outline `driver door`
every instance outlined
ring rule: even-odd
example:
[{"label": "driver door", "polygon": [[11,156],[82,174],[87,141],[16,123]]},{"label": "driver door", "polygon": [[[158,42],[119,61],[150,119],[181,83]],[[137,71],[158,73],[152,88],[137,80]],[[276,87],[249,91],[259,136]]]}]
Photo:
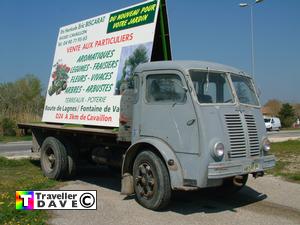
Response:
[{"label": "driver door", "polygon": [[143,78],[143,98],[140,111],[141,125],[141,136],[155,137],[161,139],[173,148],[175,152],[186,153],[192,153],[199,154],[199,140],[198,123],[192,100],[185,81],[184,75],[177,71],[165,71],[145,72]]}]

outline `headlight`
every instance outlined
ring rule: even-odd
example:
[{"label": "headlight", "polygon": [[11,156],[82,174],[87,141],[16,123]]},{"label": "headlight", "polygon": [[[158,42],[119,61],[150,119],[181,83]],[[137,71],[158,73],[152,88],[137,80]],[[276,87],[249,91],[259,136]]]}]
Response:
[{"label": "headlight", "polygon": [[263,150],[267,152],[271,149],[271,143],[270,142],[266,137],[263,141],[262,146],[263,144]]},{"label": "headlight", "polygon": [[218,159],[222,159],[222,158],[224,155],[224,145],[220,142],[218,142],[214,145],[213,152],[214,157],[217,157]]}]

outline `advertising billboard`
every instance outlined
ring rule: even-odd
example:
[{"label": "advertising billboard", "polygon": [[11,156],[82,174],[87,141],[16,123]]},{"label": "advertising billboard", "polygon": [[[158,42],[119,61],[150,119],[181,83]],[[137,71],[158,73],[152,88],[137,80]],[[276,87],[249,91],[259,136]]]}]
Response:
[{"label": "advertising billboard", "polygon": [[47,90],[47,94],[42,121],[45,122],[78,124],[98,126],[119,127],[119,118],[121,91],[121,85],[124,80],[131,80],[132,73],[138,64],[150,61],[152,52],[160,0],[157,1],[147,1],[116,11],[71,24],[60,28],[57,40],[55,53],[51,73]]}]

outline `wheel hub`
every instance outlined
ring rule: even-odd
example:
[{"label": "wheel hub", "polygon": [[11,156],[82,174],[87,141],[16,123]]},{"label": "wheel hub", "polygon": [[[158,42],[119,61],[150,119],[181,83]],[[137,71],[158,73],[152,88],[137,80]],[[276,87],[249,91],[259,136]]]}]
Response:
[{"label": "wheel hub", "polygon": [[153,173],[151,167],[148,163],[142,163],[138,168],[138,174],[136,178],[135,179],[136,185],[138,189],[139,194],[143,197],[147,199],[153,198],[152,197],[154,193],[155,177],[154,179]]},{"label": "wheel hub", "polygon": [[55,165],[56,159],[54,152],[51,148],[47,149],[46,152],[45,163],[48,168],[49,171],[50,169],[50,171],[54,169]]}]

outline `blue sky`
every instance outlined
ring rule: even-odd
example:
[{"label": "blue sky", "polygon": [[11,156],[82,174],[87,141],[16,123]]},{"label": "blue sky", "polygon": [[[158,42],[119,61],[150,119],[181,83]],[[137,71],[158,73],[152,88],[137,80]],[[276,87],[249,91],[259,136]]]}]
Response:
[{"label": "blue sky", "polygon": [[[87,0],[83,1],[59,0],[44,1],[32,0],[0,0],[0,82],[6,82],[13,81],[29,73],[33,73],[41,79],[44,86],[48,83],[55,47],[59,27],[125,7],[140,2],[139,0],[120,0],[108,1]],[[185,59],[213,61],[233,66],[250,73],[251,68],[250,8],[238,8],[240,2],[254,3],[254,0],[187,0],[183,1],[167,0],[173,59]],[[261,90],[261,99],[262,103],[274,98],[288,102],[300,102],[300,10],[300,0],[266,0],[254,7],[254,35],[255,57],[255,80]]]}]

